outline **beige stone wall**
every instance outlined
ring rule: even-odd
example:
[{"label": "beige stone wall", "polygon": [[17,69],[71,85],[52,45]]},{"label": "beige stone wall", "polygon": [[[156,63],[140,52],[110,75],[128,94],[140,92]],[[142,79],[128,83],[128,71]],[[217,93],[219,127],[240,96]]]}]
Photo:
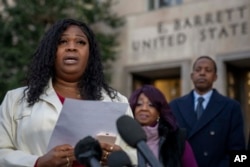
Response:
[{"label": "beige stone wall", "polygon": [[[231,1],[232,3],[222,3],[226,0],[213,0],[208,1],[202,1],[204,2],[190,5],[185,5],[158,11],[128,17],[128,49],[127,47],[129,58],[127,64],[149,63],[153,61],[172,60],[181,59],[185,57],[191,57],[205,54],[214,55],[219,53],[230,52],[249,48],[247,41],[249,41],[249,35],[247,32],[249,24],[249,4],[245,5],[247,1]],[[143,42],[147,42],[150,47],[143,47]],[[133,46],[138,49],[133,49],[132,46]]]},{"label": "beige stone wall", "polygon": [[128,0],[115,0],[115,4],[113,8],[113,11],[119,15],[122,16],[127,16],[139,13],[146,12],[147,10],[147,0],[136,0],[132,1]]},{"label": "beige stone wall", "polygon": [[[121,30],[119,54],[119,58],[114,66],[112,85],[117,89],[126,95],[129,92],[131,79],[126,69],[138,67],[146,68],[155,64],[155,68],[173,63],[180,65],[185,63],[181,66],[185,69],[181,75],[183,77],[189,76],[191,62],[198,56],[206,54],[212,56],[217,59],[222,55],[238,52],[250,51],[250,0],[201,0],[185,1],[183,5],[179,5],[174,7],[164,8],[158,10],[147,12],[145,1],[138,0],[132,6],[126,7],[125,1],[121,1],[120,6],[117,11],[121,11],[126,17],[127,24]],[[192,84],[182,83],[183,87],[182,92],[184,94],[192,88]],[[215,85],[224,92],[223,87],[223,83],[224,73],[221,71],[222,79]]]}]

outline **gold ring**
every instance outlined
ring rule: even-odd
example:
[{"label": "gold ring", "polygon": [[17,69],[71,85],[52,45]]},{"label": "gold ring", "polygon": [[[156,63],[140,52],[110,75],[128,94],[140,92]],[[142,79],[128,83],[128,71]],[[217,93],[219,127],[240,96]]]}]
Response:
[{"label": "gold ring", "polygon": [[111,145],[110,148],[110,152],[112,152],[114,148],[114,145]]},{"label": "gold ring", "polygon": [[67,167],[69,167],[70,163],[69,157],[66,157],[67,161]]},{"label": "gold ring", "polygon": [[106,152],[104,156],[104,159],[107,159],[109,154],[109,152]]}]

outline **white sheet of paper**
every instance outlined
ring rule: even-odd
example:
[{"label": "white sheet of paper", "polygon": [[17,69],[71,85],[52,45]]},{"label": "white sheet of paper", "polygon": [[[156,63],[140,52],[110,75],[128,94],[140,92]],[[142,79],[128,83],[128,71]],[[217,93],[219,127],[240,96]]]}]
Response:
[{"label": "white sheet of paper", "polygon": [[47,149],[48,151],[54,147],[58,145],[65,144],[69,144],[75,146],[78,141],[83,138],[90,135],[90,136],[95,137],[99,132],[111,133],[116,135],[118,134],[116,124],[116,120],[121,116],[125,114],[128,108],[128,103],[112,102],[94,101],[78,100],[66,98],[60,114],[55,127],[52,133],[49,144]]}]

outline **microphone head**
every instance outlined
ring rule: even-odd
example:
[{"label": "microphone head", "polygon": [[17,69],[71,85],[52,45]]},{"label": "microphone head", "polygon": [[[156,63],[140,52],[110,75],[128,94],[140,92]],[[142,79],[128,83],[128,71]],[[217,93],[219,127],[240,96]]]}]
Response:
[{"label": "microphone head", "polygon": [[79,141],[76,145],[74,149],[74,154],[76,158],[79,163],[88,167],[91,166],[90,163],[91,158],[94,158],[100,161],[102,156],[102,150],[100,145],[98,141],[92,137],[91,136],[87,136]]},{"label": "microphone head", "polygon": [[136,148],[137,143],[141,141],[146,141],[146,135],[140,124],[135,120],[131,117],[126,115],[122,115],[124,116],[119,117],[116,122],[118,131],[121,136],[126,143],[131,146],[135,148]]},{"label": "microphone head", "polygon": [[130,159],[126,153],[124,151],[120,150],[118,151],[112,152],[108,157],[107,162],[109,167],[132,167],[132,164]]}]

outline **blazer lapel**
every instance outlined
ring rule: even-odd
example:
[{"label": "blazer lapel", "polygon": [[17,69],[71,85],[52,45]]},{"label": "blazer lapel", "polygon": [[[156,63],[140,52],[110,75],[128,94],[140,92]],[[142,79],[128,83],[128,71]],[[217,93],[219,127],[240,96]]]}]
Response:
[{"label": "blazer lapel", "polygon": [[185,121],[190,129],[194,126],[197,120],[196,118],[196,114],[194,110],[194,103],[193,92],[191,91],[188,95],[181,99],[180,106],[179,104],[181,115],[182,113],[182,116]]},{"label": "blazer lapel", "polygon": [[55,107],[56,111],[60,113],[60,112],[62,108],[62,104],[55,91],[52,85],[52,79],[50,79],[48,85],[48,87],[46,89],[44,94],[42,94],[40,98],[45,101],[49,103],[53,106]]},{"label": "blazer lapel", "polygon": [[221,112],[224,105],[223,100],[220,99],[220,97],[221,95],[214,89],[213,93],[210,99],[206,109],[205,110],[201,117],[198,121],[196,121],[195,125],[191,132],[189,136],[189,138],[201,129],[211,121]]}]

